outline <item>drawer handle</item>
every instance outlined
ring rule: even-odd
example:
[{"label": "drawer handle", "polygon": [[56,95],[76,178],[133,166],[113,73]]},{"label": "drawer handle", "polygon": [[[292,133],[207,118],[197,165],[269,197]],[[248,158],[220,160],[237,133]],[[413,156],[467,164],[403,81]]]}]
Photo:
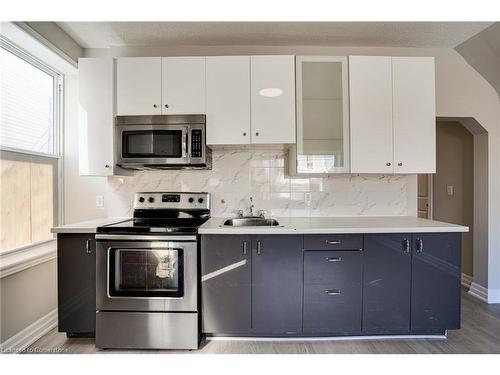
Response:
[{"label": "drawer handle", "polygon": [[86,253],[88,254],[92,254],[92,249],[91,245],[93,240],[91,239],[87,239],[85,249],[86,247]]},{"label": "drawer handle", "polygon": [[246,255],[247,253],[247,241],[243,241],[243,255]]},{"label": "drawer handle", "polygon": [[335,290],[325,290],[325,293],[328,295],[340,295],[342,293],[341,290],[333,289]]},{"label": "drawer handle", "polygon": [[326,243],[329,244],[333,245],[337,245],[341,244],[341,240],[326,240]]},{"label": "drawer handle", "polygon": [[338,256],[339,257],[328,257],[325,259],[329,262],[338,262],[342,261],[342,257]]}]

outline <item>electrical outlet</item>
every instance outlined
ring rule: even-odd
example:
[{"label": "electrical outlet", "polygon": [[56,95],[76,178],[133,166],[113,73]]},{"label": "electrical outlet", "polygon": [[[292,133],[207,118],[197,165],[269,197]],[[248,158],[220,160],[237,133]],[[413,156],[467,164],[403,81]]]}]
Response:
[{"label": "electrical outlet", "polygon": [[96,198],[96,208],[100,209],[104,209],[104,196],[102,195],[97,195]]},{"label": "electrical outlet", "polygon": [[312,196],[311,198],[311,194],[312,193],[308,192],[304,194],[304,201],[306,206],[310,206],[311,204]]}]

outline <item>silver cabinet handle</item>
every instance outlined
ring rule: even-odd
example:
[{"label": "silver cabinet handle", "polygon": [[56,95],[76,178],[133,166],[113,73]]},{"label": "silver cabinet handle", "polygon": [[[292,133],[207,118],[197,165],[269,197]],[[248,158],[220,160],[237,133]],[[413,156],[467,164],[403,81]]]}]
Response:
[{"label": "silver cabinet handle", "polygon": [[169,105],[167,104],[164,105],[165,108],[169,108]]},{"label": "silver cabinet handle", "polygon": [[386,166],[391,166],[391,164],[392,163],[388,162],[387,161]]},{"label": "silver cabinet handle", "polygon": [[153,107],[156,108],[157,108],[157,104],[153,104]]},{"label": "silver cabinet handle", "polygon": [[257,254],[259,254],[260,256],[261,252],[261,241],[257,241]]},{"label": "silver cabinet handle", "polygon": [[423,251],[423,240],[420,238],[419,237],[416,241],[416,252],[418,253],[422,253]]},{"label": "silver cabinet handle", "polygon": [[341,240],[326,240],[327,245],[328,244],[331,244],[336,245],[341,244]]},{"label": "silver cabinet handle", "polygon": [[340,295],[342,293],[341,290],[335,289],[331,289],[333,290],[325,290],[325,293],[328,295]]},{"label": "silver cabinet handle", "polygon": [[410,243],[409,239],[405,238],[404,240],[403,238],[403,244],[402,242],[403,248],[404,253],[409,253],[410,251]]},{"label": "silver cabinet handle", "polygon": [[243,241],[243,255],[246,255],[247,253],[247,241]]},{"label": "silver cabinet handle", "polygon": [[328,257],[325,259],[329,262],[338,262],[342,261],[342,257],[338,256],[339,257]]},{"label": "silver cabinet handle", "polygon": [[402,166],[404,164],[402,162],[398,162],[397,164],[398,166]]},{"label": "silver cabinet handle", "polygon": [[87,239],[86,244],[86,252],[87,254],[91,254],[92,252],[91,244],[93,240],[91,239]]}]

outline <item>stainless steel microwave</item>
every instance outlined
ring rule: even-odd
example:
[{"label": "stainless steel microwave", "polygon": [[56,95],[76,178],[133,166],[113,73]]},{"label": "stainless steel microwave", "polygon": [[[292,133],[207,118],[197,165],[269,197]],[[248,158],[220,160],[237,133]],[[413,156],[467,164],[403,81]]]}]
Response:
[{"label": "stainless steel microwave", "polygon": [[211,169],[211,150],[206,147],[205,124],[205,115],[156,115],[152,116],[116,116],[116,133],[115,140],[116,164],[122,168],[141,169]]}]

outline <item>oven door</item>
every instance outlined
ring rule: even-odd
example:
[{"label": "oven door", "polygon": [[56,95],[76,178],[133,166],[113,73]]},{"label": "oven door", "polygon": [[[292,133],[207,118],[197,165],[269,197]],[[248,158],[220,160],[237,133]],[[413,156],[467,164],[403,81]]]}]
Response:
[{"label": "oven door", "polygon": [[188,145],[188,125],[117,125],[117,132],[116,159],[118,165],[124,166],[131,165],[169,165],[167,164],[178,165],[189,164],[190,160]]},{"label": "oven door", "polygon": [[171,238],[167,240],[163,235],[152,239],[151,236],[125,236],[96,235],[97,242],[96,265],[96,310],[129,311],[174,311],[193,312],[197,311],[197,245],[195,240],[186,241],[182,239],[188,236],[179,236],[175,239]]}]

